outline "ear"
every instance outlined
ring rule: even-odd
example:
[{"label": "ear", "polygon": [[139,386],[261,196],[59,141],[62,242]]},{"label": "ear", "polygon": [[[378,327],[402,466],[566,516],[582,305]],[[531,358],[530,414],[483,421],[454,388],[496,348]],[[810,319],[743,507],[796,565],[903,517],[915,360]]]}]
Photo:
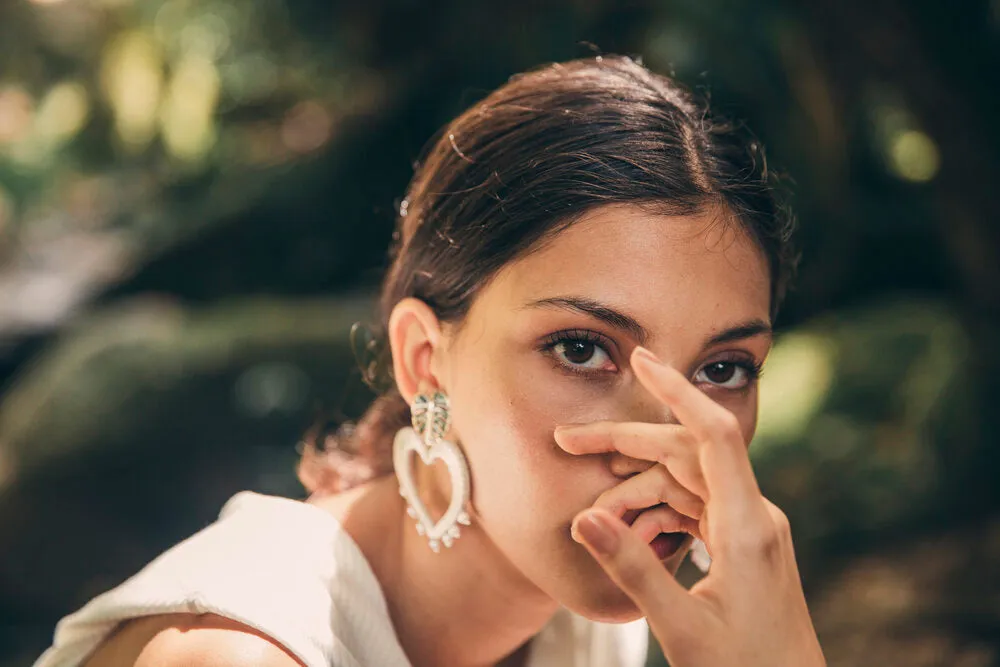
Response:
[{"label": "ear", "polygon": [[414,297],[408,297],[403,299],[394,306],[389,318],[387,334],[391,348],[394,377],[401,396],[410,404],[419,391],[441,386],[433,374],[432,361],[435,352],[441,344],[442,337],[440,324],[436,315],[426,303]]}]

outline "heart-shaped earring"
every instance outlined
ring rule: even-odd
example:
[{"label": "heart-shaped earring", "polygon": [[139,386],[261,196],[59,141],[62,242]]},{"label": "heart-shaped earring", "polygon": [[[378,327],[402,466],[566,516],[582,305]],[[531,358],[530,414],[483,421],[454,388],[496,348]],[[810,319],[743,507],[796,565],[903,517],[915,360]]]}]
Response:
[{"label": "heart-shaped earring", "polygon": [[[460,448],[455,443],[443,438],[450,424],[450,408],[448,397],[438,390],[431,398],[422,393],[417,395],[411,408],[411,419],[414,426],[401,428],[394,437],[393,452],[394,469],[400,486],[400,493],[408,505],[407,514],[415,519],[417,532],[426,537],[432,550],[438,553],[441,544],[449,548],[460,535],[459,524],[470,526],[470,517],[466,510],[470,494],[469,470],[467,462]],[[437,522],[433,521],[426,506],[418,496],[411,466],[411,454],[416,454],[425,465],[429,465],[438,460],[446,464],[450,479],[452,494],[447,510]]]}]

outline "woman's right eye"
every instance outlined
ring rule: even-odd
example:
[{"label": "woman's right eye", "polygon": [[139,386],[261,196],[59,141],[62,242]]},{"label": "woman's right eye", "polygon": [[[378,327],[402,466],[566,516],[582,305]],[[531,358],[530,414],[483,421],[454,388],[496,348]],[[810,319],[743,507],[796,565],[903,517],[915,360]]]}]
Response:
[{"label": "woman's right eye", "polygon": [[594,343],[583,341],[574,341],[572,342],[563,342],[556,345],[554,349],[568,362],[573,365],[588,367],[600,366],[602,362],[601,355],[608,356],[607,353],[602,350]]},{"label": "woman's right eye", "polygon": [[547,347],[549,351],[559,363],[576,372],[603,371],[612,372],[618,370],[606,349],[600,344],[588,337],[576,335],[577,336],[563,336],[551,341]]}]

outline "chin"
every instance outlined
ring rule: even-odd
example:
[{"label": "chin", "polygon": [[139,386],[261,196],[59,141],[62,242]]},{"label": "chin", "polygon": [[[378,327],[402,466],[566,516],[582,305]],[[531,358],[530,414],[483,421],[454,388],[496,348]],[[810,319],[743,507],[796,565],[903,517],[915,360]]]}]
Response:
[{"label": "chin", "polygon": [[634,602],[615,584],[602,573],[602,580],[598,583],[591,580],[590,585],[578,589],[571,599],[561,600],[561,604],[572,612],[589,620],[606,623],[623,623],[633,621],[642,617],[642,613]]},{"label": "chin", "polygon": [[619,588],[583,548],[573,542],[574,548],[570,561],[561,567],[562,575],[555,581],[550,579],[549,583],[554,585],[549,590],[550,595],[562,606],[574,613],[589,620],[610,623],[622,623],[636,620],[644,615],[626,593]]},{"label": "chin", "polygon": [[[591,560],[581,569],[585,569],[566,595],[560,600],[560,604],[574,613],[592,621],[608,623],[624,623],[633,621],[643,617],[643,613],[627,594],[618,587],[595,561]],[[671,577],[678,569],[689,549],[690,539],[687,544],[662,564]]]}]

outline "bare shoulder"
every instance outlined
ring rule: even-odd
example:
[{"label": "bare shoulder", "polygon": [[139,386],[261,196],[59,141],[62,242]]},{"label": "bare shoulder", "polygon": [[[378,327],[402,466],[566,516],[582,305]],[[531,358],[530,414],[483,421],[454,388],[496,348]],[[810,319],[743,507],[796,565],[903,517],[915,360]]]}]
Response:
[{"label": "bare shoulder", "polygon": [[279,667],[303,667],[302,663],[280,645],[263,633],[235,621],[213,614],[167,614],[133,619],[123,624],[109,637],[85,663],[84,667]]}]

